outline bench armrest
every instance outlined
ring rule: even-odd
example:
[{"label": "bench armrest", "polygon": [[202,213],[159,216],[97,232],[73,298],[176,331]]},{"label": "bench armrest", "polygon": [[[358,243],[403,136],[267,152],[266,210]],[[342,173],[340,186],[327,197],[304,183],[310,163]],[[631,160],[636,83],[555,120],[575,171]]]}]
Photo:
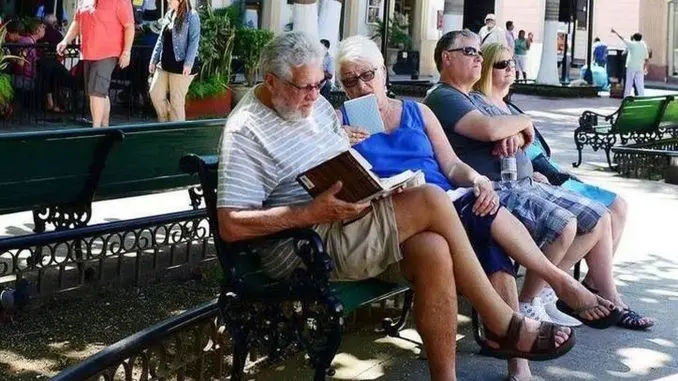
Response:
[{"label": "bench armrest", "polygon": [[300,259],[310,274],[315,278],[324,282],[328,281],[331,273],[334,268],[334,262],[326,251],[324,243],[316,231],[310,228],[286,230],[254,239],[227,243],[234,252],[251,252],[251,249],[261,245],[262,242],[266,241],[292,239],[293,243],[294,252]]},{"label": "bench armrest", "polygon": [[594,129],[598,124],[598,119],[601,118],[606,122],[612,123],[615,117],[618,113],[618,111],[610,115],[606,115],[594,112],[594,111],[587,110],[582,113],[579,119],[579,123],[580,127],[590,129]]}]

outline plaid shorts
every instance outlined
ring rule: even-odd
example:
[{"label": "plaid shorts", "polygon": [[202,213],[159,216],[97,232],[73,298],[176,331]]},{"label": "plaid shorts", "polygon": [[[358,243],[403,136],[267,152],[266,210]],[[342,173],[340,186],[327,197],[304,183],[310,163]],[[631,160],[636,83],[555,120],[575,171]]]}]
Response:
[{"label": "plaid shorts", "polygon": [[599,220],[608,210],[603,204],[559,187],[535,182],[530,177],[516,181],[510,182],[495,182],[495,189],[499,195],[501,204],[505,207],[524,224],[537,244],[541,248],[553,242],[561,234],[565,227],[572,219],[576,217],[578,234],[588,233],[596,226]]}]

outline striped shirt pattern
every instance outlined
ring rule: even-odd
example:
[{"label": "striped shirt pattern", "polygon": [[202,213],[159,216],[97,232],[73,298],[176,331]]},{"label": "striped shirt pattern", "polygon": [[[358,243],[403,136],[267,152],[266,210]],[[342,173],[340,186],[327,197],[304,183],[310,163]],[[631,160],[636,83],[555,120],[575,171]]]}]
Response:
[{"label": "striped shirt pattern", "polygon": [[[217,208],[257,209],[306,203],[312,198],[296,181],[297,175],[349,149],[349,142],[331,105],[323,97],[319,97],[309,118],[297,121],[285,121],[273,110],[261,103],[251,90],[243,98],[229,116],[222,138],[220,149],[219,172],[217,195]],[[301,260],[294,254],[291,240],[267,243],[258,249],[263,269],[267,275],[277,279],[285,277],[301,264]]]}]

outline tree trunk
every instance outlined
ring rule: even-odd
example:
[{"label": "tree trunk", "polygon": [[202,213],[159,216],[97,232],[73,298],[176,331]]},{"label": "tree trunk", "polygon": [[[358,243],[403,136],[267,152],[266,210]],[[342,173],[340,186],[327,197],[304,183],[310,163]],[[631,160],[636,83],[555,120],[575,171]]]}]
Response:
[{"label": "tree trunk", "polygon": [[296,31],[301,31],[306,33],[317,39],[318,37],[318,4],[317,0],[294,0],[293,17],[293,29]]},{"label": "tree trunk", "polygon": [[537,77],[536,82],[540,84],[553,85],[560,85],[557,66],[557,42],[559,7],[559,0],[546,0],[545,7],[545,22],[543,40],[543,44],[540,67]]},{"label": "tree trunk", "polygon": [[461,30],[463,27],[464,0],[445,0],[444,6],[443,25],[443,33],[447,33],[451,31],[457,30]]}]

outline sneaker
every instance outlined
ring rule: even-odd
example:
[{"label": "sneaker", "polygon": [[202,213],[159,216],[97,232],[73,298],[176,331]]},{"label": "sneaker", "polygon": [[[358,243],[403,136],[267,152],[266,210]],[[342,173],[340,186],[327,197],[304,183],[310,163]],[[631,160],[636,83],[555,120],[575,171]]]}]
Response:
[{"label": "sneaker", "polygon": [[553,322],[550,317],[545,310],[541,298],[538,296],[533,299],[531,303],[519,303],[519,312],[526,317],[535,320],[542,322]]},{"label": "sneaker", "polygon": [[562,312],[555,306],[558,299],[553,289],[549,288],[544,288],[538,297],[542,300],[544,310],[554,324],[570,327],[576,327],[582,325],[582,322],[573,317]]}]

